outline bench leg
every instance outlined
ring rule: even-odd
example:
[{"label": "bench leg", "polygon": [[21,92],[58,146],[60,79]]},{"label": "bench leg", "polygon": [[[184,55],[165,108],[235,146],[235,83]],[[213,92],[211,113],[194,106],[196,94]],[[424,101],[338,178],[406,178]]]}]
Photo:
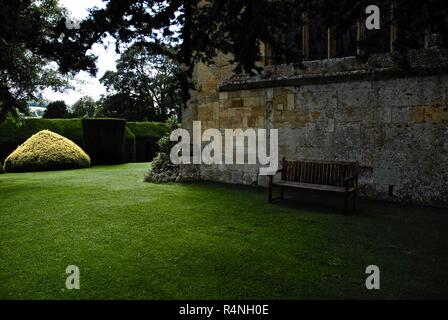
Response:
[{"label": "bench leg", "polygon": [[281,187],[281,196],[280,196],[283,201],[284,198],[284,187]]},{"label": "bench leg", "polygon": [[357,190],[354,191],[353,200],[353,212],[356,212],[356,206],[357,194]]},{"label": "bench leg", "polygon": [[347,192],[345,192],[344,195],[344,214],[347,214],[348,200],[349,193]]},{"label": "bench leg", "polygon": [[269,203],[272,203],[272,184],[269,184],[268,200]]}]

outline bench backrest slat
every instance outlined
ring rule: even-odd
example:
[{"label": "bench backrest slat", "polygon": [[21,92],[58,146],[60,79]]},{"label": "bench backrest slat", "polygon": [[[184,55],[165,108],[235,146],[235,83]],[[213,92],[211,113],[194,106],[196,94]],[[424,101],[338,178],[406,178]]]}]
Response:
[{"label": "bench backrest slat", "polygon": [[349,187],[353,187],[357,181],[359,166],[358,162],[326,161],[300,160],[291,160],[283,159],[283,165],[282,180],[314,184],[337,186],[344,186],[344,181],[348,178],[355,177],[354,181],[350,181]]}]

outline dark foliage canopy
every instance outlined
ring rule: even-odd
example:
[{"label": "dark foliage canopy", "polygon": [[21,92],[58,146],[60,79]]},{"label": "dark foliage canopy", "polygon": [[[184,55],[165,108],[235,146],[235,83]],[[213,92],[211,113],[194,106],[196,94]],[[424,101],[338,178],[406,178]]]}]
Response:
[{"label": "dark foliage canopy", "polygon": [[[41,81],[36,84],[34,75],[42,73],[48,61],[56,61],[62,74],[84,70],[95,73],[94,57],[87,54],[89,48],[109,35],[117,39],[117,50],[123,51],[133,44],[154,55],[166,56],[179,66],[176,76],[180,83],[184,102],[188,97],[188,90],[192,87],[191,76],[195,62],[210,63],[219,51],[232,54],[238,72],[257,72],[256,62],[261,59],[259,47],[261,42],[269,43],[275,51],[287,54],[289,47],[285,37],[291,29],[300,24],[304,13],[323,27],[330,26],[343,31],[357,19],[365,16],[365,8],[372,4],[377,4],[388,13],[391,3],[395,3],[395,20],[401,31],[395,47],[403,52],[418,45],[416,39],[425,29],[439,35],[441,46],[448,43],[448,24],[447,20],[448,4],[447,0],[340,0],[221,0],[105,0],[105,8],[91,10],[90,16],[82,22],[79,29],[66,29],[64,13],[57,7],[56,0],[20,0],[14,1],[0,0],[0,108],[0,116],[23,105],[24,98],[28,96],[40,85],[50,85]],[[368,53],[375,41],[375,33],[368,34],[362,45]]]},{"label": "dark foliage canopy", "polygon": [[[48,86],[59,90],[67,85],[63,76],[72,73],[82,70],[87,70],[95,74],[95,57],[86,53],[96,39],[84,37],[80,42],[81,35],[76,29],[68,30],[65,24],[66,14],[58,5],[57,0],[17,0],[13,1],[5,0],[0,0],[0,121],[8,114],[16,115],[16,111],[26,112],[26,104],[27,100],[38,98],[37,93]],[[50,62],[55,62],[57,67],[52,66]]]},{"label": "dark foliage canopy", "polygon": [[172,60],[165,56],[152,54],[145,48],[135,44],[130,47],[123,53],[118,61],[116,71],[107,71],[100,80],[106,87],[110,94],[102,99],[102,104],[98,115],[105,117],[117,117],[124,118],[131,121],[140,121],[144,120],[155,121],[166,121],[170,114],[178,114],[181,106],[181,100],[178,81],[176,76],[177,66]]},{"label": "dark foliage canopy", "polygon": [[[343,0],[339,1],[323,0],[211,0],[207,1],[195,0],[108,0],[105,9],[94,10],[84,27],[90,26],[97,38],[105,32],[111,34],[117,41],[117,45],[136,44],[151,53],[165,55],[180,65],[182,69],[178,76],[183,85],[184,98],[187,98],[188,85],[194,65],[198,61],[210,63],[219,51],[233,54],[236,71],[250,73],[257,70],[256,62],[260,60],[260,42],[268,43],[277,51],[287,54],[289,44],[285,42],[285,35],[302,22],[303,12],[323,27],[333,27],[339,31],[344,31],[357,20],[366,16],[365,8],[373,3],[382,8],[384,14],[389,14],[392,2],[395,6],[395,21],[404,31],[395,46],[398,50],[405,51],[416,46],[416,36],[427,28],[443,37],[441,43],[448,44],[448,24],[447,20],[448,4],[447,0]],[[376,32],[371,32],[361,44],[367,54],[375,41]]]},{"label": "dark foliage canopy", "polygon": [[348,27],[355,21],[366,16],[365,10],[368,5],[376,4],[382,9],[382,13],[388,15],[393,2],[395,9],[395,22],[405,30],[397,45],[402,48],[411,48],[415,45],[413,36],[419,34],[426,28],[440,35],[447,44],[448,30],[447,19],[448,3],[443,0],[418,1],[414,0],[343,0],[339,1],[321,0],[284,0],[280,1],[264,0],[175,0],[171,1],[159,0],[108,0],[106,8],[93,11],[90,20],[85,24],[94,24],[96,32],[108,32],[118,40],[118,44],[137,43],[151,52],[165,55],[189,68],[197,61],[210,62],[215,56],[218,50],[227,53],[232,53],[239,69],[250,72],[256,69],[255,62],[260,59],[259,45],[262,41],[287,50],[284,38],[291,28],[301,22],[304,13],[323,27],[334,27],[341,30]]},{"label": "dark foliage canopy", "polygon": [[50,119],[61,119],[68,118],[69,114],[67,106],[64,101],[56,101],[49,103],[43,115],[43,118]]},{"label": "dark foliage canopy", "polygon": [[84,96],[77,101],[73,104],[72,109],[70,116],[74,118],[86,118],[84,117],[90,118],[94,117],[95,113],[97,109],[97,104],[92,98],[88,96]]}]

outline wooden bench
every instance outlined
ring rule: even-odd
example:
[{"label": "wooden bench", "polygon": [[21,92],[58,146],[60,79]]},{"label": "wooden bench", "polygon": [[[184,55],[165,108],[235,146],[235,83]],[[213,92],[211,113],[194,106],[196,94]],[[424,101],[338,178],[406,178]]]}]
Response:
[{"label": "wooden bench", "polygon": [[[359,162],[325,161],[293,160],[286,160],[284,157],[283,162],[282,169],[278,170],[276,174],[281,172],[281,180],[274,182],[274,175],[269,176],[269,203],[278,199],[284,199],[284,190],[288,188],[303,189],[319,191],[340,193],[344,195],[344,213],[347,213],[349,197],[353,195],[353,211],[356,211],[356,200],[358,188],[358,182]],[[272,195],[274,187],[279,187],[281,192],[281,196],[277,198],[273,199]]]}]

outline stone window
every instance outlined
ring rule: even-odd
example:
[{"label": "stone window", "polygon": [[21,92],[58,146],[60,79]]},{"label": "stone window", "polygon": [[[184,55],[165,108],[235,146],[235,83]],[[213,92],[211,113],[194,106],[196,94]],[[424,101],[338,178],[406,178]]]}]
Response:
[{"label": "stone window", "polygon": [[303,61],[316,60],[321,60],[333,58],[339,58],[353,56],[361,53],[357,43],[361,43],[368,33],[370,39],[373,39],[373,45],[370,52],[375,53],[385,53],[393,50],[392,43],[396,40],[397,32],[397,26],[391,23],[392,19],[393,8],[387,8],[390,10],[382,10],[381,19],[381,30],[366,30],[365,25],[365,21],[361,19],[352,23],[349,27],[344,30],[339,30],[332,28],[325,29],[319,26],[305,16],[303,20],[304,21],[303,36]]},{"label": "stone window", "polygon": [[[323,60],[325,59],[355,56],[362,53],[359,45],[368,34],[369,40],[369,44],[367,48],[370,53],[387,53],[395,50],[394,46],[398,38],[404,38],[408,36],[406,28],[399,28],[394,18],[395,10],[395,5],[393,4],[388,8],[381,8],[381,26],[380,30],[367,30],[365,26],[365,21],[361,19],[355,21],[345,30],[336,30],[333,28],[324,28],[304,14],[302,18],[301,25],[296,26],[292,32],[285,36],[285,46],[288,53],[278,52],[273,48],[268,45],[265,46],[266,65],[296,63],[300,61]],[[413,49],[428,47],[433,36],[427,28],[419,26],[422,34],[415,36],[415,29],[412,35],[415,42]]]}]

